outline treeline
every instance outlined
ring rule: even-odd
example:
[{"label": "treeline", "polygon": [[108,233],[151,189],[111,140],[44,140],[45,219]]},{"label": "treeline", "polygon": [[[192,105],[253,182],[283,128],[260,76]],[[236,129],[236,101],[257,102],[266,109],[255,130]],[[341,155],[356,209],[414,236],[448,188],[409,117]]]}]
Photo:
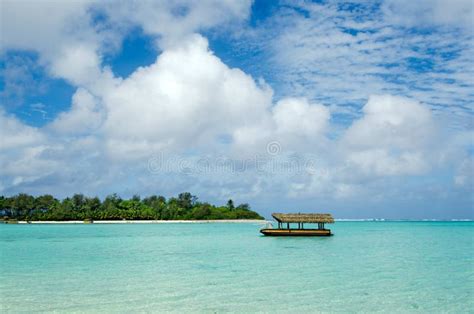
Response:
[{"label": "treeline", "polygon": [[181,194],[177,197],[166,198],[162,196],[150,196],[142,199],[138,194],[130,199],[123,199],[115,194],[107,196],[102,202],[98,197],[89,197],[79,194],[60,200],[50,195],[44,195],[36,197],[26,194],[20,194],[10,197],[0,196],[0,214],[9,218],[34,221],[39,220],[52,221],[83,220],[87,219],[98,220],[205,220],[232,219],[264,219],[259,214],[251,210],[248,204],[235,205],[230,199],[225,206],[217,206],[204,202],[199,202],[197,197],[187,192]]}]

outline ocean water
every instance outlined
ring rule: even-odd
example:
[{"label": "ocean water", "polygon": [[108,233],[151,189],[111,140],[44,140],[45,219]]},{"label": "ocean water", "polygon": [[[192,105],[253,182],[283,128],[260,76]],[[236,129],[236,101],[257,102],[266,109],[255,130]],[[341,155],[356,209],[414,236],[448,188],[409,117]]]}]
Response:
[{"label": "ocean water", "polygon": [[474,308],[474,222],[338,222],[330,227],[336,235],[325,238],[277,238],[260,236],[258,224],[178,224],[56,225],[0,225],[0,312],[39,312],[44,311],[67,312],[269,312],[435,312],[472,313]]}]

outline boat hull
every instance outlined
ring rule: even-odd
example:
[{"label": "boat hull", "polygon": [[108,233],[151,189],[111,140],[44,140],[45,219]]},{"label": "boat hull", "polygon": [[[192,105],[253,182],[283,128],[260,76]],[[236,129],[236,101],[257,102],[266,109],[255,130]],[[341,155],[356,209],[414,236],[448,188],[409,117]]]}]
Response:
[{"label": "boat hull", "polygon": [[328,229],[261,229],[260,232],[266,236],[331,236],[332,234],[330,230]]}]

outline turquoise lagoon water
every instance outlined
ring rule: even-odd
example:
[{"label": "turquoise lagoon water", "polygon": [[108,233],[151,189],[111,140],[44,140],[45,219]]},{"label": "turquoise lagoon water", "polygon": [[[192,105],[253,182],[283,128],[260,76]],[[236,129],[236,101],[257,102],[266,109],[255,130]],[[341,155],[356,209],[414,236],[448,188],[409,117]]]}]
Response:
[{"label": "turquoise lagoon water", "polygon": [[58,225],[0,225],[0,312],[32,312],[45,311],[68,312],[158,312],[163,311],[190,312],[360,312],[375,311],[398,312],[473,312],[474,305],[474,222],[337,222],[332,228],[336,236],[325,238],[276,238],[260,236],[258,224],[174,224]]}]

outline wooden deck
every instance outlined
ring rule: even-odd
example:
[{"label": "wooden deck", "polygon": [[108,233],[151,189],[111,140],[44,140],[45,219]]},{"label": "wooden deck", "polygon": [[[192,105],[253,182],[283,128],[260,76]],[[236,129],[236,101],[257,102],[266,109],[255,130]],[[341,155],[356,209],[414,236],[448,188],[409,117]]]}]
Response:
[{"label": "wooden deck", "polygon": [[328,229],[261,229],[260,232],[265,235],[268,236],[330,236],[332,235],[330,230]]}]

